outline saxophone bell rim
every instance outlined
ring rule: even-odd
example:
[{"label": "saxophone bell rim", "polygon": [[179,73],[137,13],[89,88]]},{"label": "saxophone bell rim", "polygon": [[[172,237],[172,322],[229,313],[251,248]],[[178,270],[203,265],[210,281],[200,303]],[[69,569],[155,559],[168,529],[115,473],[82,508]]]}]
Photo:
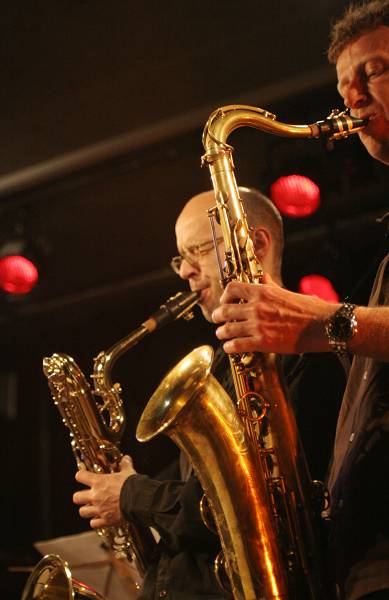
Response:
[{"label": "saxophone bell rim", "polygon": [[[136,439],[141,442],[148,441],[167,429],[175,421],[177,416],[198,393],[198,389],[203,386],[211,370],[214,354],[213,348],[207,344],[196,348],[182,359],[178,364],[170,370],[151,397],[142,414],[136,430]],[[179,389],[179,397],[176,396]]]}]

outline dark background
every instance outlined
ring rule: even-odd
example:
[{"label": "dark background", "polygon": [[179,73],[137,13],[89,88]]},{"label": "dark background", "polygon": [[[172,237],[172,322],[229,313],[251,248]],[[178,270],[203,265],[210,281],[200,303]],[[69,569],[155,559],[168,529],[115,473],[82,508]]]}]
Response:
[{"label": "dark background", "polygon": [[[71,502],[75,468],[68,435],[53,404],[41,368],[42,357],[60,351],[73,355],[87,376],[92,372],[92,357],[135,328],[168,297],[185,286],[167,267],[170,256],[175,253],[174,221],[187,198],[210,187],[209,173],[200,167],[202,129],[212,109],[234,102],[266,107],[283,122],[306,123],[324,118],[333,107],[340,105],[333,68],[326,64],[325,52],[330,22],[341,13],[346,3],[338,0],[217,1],[205,3],[178,0],[141,2],[88,0],[16,1],[3,3],[0,21],[1,82],[0,103],[0,247],[13,236],[23,238],[31,255],[41,262],[39,286],[26,298],[0,297],[0,410],[3,482],[1,488],[1,565],[33,564],[32,541],[86,530]],[[313,177],[321,189],[321,206],[314,216],[300,220],[286,219],[285,283],[294,290],[301,275],[317,272],[331,278],[340,295],[365,303],[374,268],[383,252],[384,231],[374,221],[386,209],[387,169],[371,160],[356,137],[337,144],[331,152],[319,141],[282,139],[242,128],[229,139],[234,146],[238,185],[256,186],[268,194],[270,184],[280,175],[297,172]],[[118,361],[113,375],[123,386],[128,423],[121,449],[132,453],[137,469],[154,475],[176,454],[171,440],[158,438],[146,446],[136,442],[134,434],[139,416],[161,377],[184,354],[204,341],[214,342],[212,327],[204,322],[199,312],[191,323],[178,322],[143,342]],[[2,576],[9,595],[21,583]]]}]

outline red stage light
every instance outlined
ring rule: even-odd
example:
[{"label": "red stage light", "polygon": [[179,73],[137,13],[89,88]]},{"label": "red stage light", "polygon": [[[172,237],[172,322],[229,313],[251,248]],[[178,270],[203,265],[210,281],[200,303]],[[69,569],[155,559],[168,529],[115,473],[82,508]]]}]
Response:
[{"label": "red stage light", "polygon": [[271,199],[283,215],[294,217],[303,217],[308,216],[316,211],[320,203],[320,191],[318,186],[309,178],[301,175],[295,174],[281,177],[274,182],[271,186]]},{"label": "red stage light", "polygon": [[11,255],[0,258],[0,288],[10,294],[17,294],[21,295],[29,293],[36,284],[38,280],[38,271],[34,263],[25,257],[20,255]]},{"label": "red stage light", "polygon": [[302,277],[299,283],[299,291],[306,295],[316,296],[324,300],[331,302],[339,302],[339,297],[330,280],[323,276],[315,274],[313,274]]}]

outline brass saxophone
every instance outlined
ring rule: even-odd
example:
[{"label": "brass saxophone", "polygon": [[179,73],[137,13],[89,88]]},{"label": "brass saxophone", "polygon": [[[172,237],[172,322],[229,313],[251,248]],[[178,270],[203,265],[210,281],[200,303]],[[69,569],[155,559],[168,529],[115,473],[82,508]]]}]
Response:
[{"label": "brass saxophone", "polygon": [[[192,309],[199,297],[198,292],[180,292],[170,298],[138,328],[115,344],[106,352],[101,352],[94,360],[94,372],[92,376],[94,383],[94,391],[73,358],[63,353],[57,353],[43,359],[43,371],[47,378],[52,397],[62,417],[63,422],[70,432],[72,450],[79,468],[98,473],[118,472],[122,454],[118,446],[125,427],[125,414],[121,397],[121,386],[117,383],[112,384],[110,374],[116,360],[143,338],[164,325],[181,317],[190,318]],[[98,531],[107,545],[114,553],[117,558],[133,561],[142,577],[149,564],[155,545],[155,540],[149,528],[144,527],[134,518],[123,526],[106,528]]]},{"label": "brass saxophone", "polygon": [[[327,594],[320,572],[313,512],[311,505],[312,485],[300,447],[294,415],[286,399],[273,354],[234,355],[230,358],[237,399],[236,406],[211,374],[212,352],[209,347],[200,347],[184,358],[165,378],[148,403],[137,428],[137,439],[145,441],[164,431],[187,453],[208,499],[221,541],[226,568],[235,600],[280,599],[322,600]],[[279,122],[274,115],[262,109],[243,105],[231,105],[216,110],[209,118],[202,137],[205,150],[203,161],[209,167],[215,192],[216,206],[210,208],[209,215],[221,224],[225,248],[225,260],[222,272],[224,286],[231,280],[260,284],[263,277],[262,268],[255,255],[248,225],[235,180],[231,146],[227,144],[228,135],[239,127],[248,126],[281,136],[314,138],[322,136],[332,140],[344,138],[360,130],[366,122],[335,110],[325,120],[309,125],[291,125]]]}]

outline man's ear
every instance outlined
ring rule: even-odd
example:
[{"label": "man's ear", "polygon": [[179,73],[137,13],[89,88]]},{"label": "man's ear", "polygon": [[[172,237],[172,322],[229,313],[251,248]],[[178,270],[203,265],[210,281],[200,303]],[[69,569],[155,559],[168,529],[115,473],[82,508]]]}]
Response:
[{"label": "man's ear", "polygon": [[254,230],[251,236],[254,244],[254,248],[256,255],[259,259],[264,259],[267,255],[270,249],[271,243],[271,238],[270,234],[268,230],[262,227],[258,227],[254,229]]}]

